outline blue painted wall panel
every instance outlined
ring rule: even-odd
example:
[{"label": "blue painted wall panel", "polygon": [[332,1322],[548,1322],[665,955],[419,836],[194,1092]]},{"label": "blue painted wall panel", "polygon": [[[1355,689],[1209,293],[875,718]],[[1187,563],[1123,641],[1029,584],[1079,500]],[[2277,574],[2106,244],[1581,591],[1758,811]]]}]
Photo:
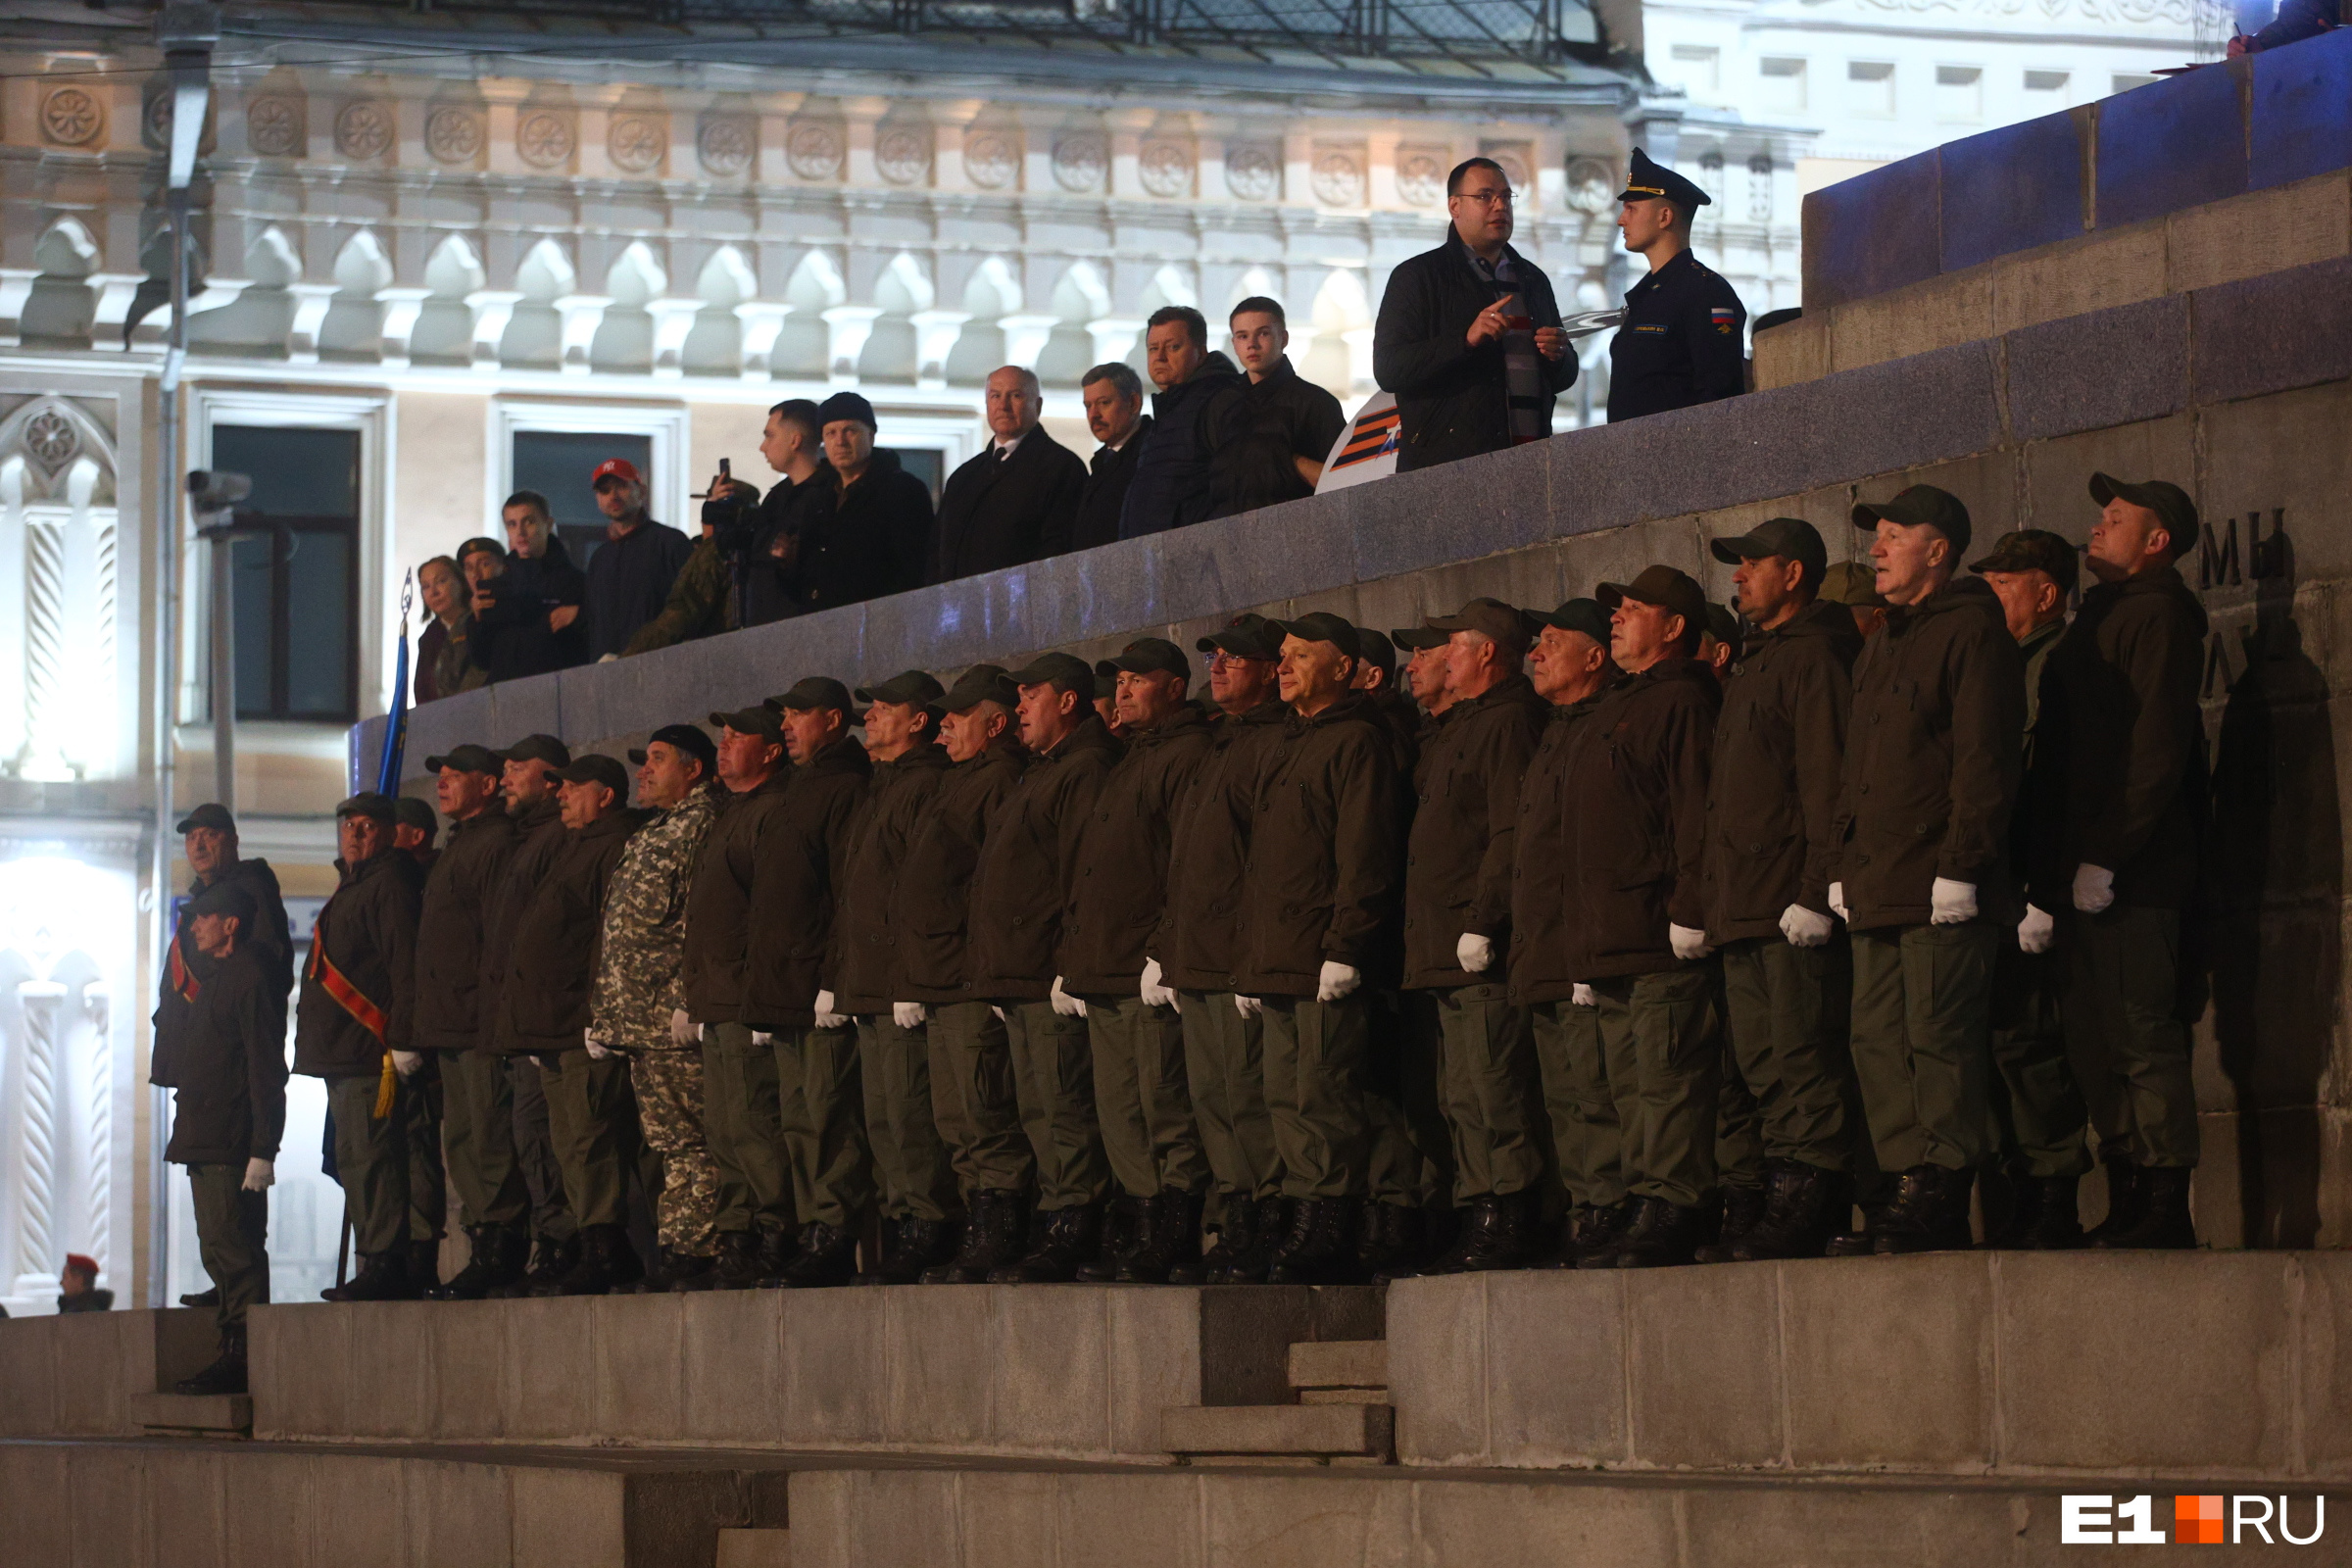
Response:
[{"label": "blue painted wall panel", "polygon": [[2248,76],[2246,61],[2205,68],[2102,101],[2098,108],[2096,227],[2108,229],[2243,193],[2248,188],[2243,85]]},{"label": "blue painted wall panel", "polygon": [[2339,30],[2253,57],[2249,185],[2258,190],[2352,166],[2352,27]]},{"label": "blue painted wall panel", "polygon": [[2073,114],[2058,114],[1949,143],[1940,149],[1940,260],[1942,271],[1958,270],[2006,254],[2076,237],[2083,231],[2084,169],[2082,128]]}]

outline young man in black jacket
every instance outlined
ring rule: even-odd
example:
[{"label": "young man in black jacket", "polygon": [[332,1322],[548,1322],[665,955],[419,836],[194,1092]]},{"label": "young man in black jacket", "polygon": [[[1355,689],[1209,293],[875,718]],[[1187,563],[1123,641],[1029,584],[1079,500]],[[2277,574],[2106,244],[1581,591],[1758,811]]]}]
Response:
[{"label": "young man in black jacket", "polygon": [[572,667],[588,662],[587,628],[581,621],[587,583],[557,534],[546,498],[534,491],[516,491],[501,508],[511,549],[499,570],[477,583],[471,603],[476,624],[469,654],[494,682]]},{"label": "young man in black jacket", "polygon": [[1554,397],[1572,384],[1578,371],[1547,276],[1511,247],[1514,194],[1499,165],[1483,157],[1463,161],[1447,177],[1447,204],[1452,225],[1443,245],[1401,263],[1391,274],[1374,332],[1374,374],[1379,385],[1395,395],[1399,415],[1398,472],[1427,467],[1548,436]]},{"label": "young man in black jacket", "polygon": [[1287,357],[1287,318],[1279,302],[1255,295],[1237,304],[1229,318],[1232,340],[1247,375],[1213,399],[1203,421],[1210,437],[1211,517],[1226,516],[1312,495],[1330,452],[1347,422],[1339,402],[1328,390],[1299,376]]}]

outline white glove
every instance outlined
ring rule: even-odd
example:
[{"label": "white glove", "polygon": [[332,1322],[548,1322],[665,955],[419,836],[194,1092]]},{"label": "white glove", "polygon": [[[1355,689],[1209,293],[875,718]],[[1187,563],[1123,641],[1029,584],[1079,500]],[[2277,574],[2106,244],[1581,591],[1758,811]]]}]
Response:
[{"label": "white glove", "polygon": [[1781,932],[1788,945],[1801,949],[1810,949],[1825,946],[1836,929],[1832,918],[1793,903],[1787,906],[1779,922]]},{"label": "white glove", "polygon": [[1572,987],[1571,1005],[1594,1008],[1597,1004],[1595,995],[1589,984],[1577,983]]},{"label": "white glove", "polygon": [[1326,959],[1320,969],[1316,999],[1320,1003],[1332,1003],[1344,999],[1357,990],[1362,982],[1360,972],[1354,967]]},{"label": "white glove", "polygon": [[587,1054],[593,1060],[604,1060],[612,1058],[615,1054],[595,1039],[592,1033],[584,1032],[584,1044]]},{"label": "white glove", "polygon": [[772,1033],[754,1030],[750,1034],[751,1043],[758,1047],[767,1047],[772,1045],[773,1037]]},{"label": "white glove", "polygon": [[1842,882],[1833,882],[1828,889],[1827,901],[1833,912],[1841,920],[1850,920],[1850,912],[1844,899]]},{"label": "white glove", "polygon": [[928,1011],[923,1004],[901,1001],[892,1004],[893,1021],[899,1029],[909,1031],[922,1026],[928,1021]]},{"label": "white glove", "polygon": [[2115,874],[2112,870],[2085,862],[2078,866],[2074,881],[2072,898],[2074,906],[2081,912],[2093,914],[2103,911],[2114,903],[2113,883]]},{"label": "white glove", "polygon": [[839,1029],[847,1026],[851,1021],[848,1016],[837,1011],[835,996],[830,990],[818,992],[814,1000],[814,1027],[821,1029]]},{"label": "white glove", "polygon": [[2020,949],[2026,954],[2036,955],[2048,952],[2054,941],[2054,916],[2029,902],[2017,932]]},{"label": "white glove", "polygon": [[1006,1021],[1004,1007],[996,1004],[990,1004],[990,1010],[1001,1023]]},{"label": "white glove", "polygon": [[1140,978],[1140,998],[1149,1006],[1179,1006],[1176,993],[1164,984],[1162,967],[1156,959],[1147,958]]},{"label": "white glove", "polygon": [[1975,885],[1944,878],[1936,877],[1932,885],[1932,923],[1940,925],[1963,923],[1977,917],[1979,909]]},{"label": "white glove", "polygon": [[241,1190],[251,1192],[263,1192],[274,1184],[273,1159],[255,1157],[249,1158],[241,1185]]},{"label": "white glove", "polygon": [[1716,951],[1707,941],[1705,931],[1670,923],[1669,931],[1671,947],[1676,957],[1684,961],[1701,960]]},{"label": "white glove", "polygon": [[1234,1000],[1239,1015],[1246,1020],[1260,1016],[1262,1012],[1263,1004],[1260,998],[1236,994]]},{"label": "white glove", "polygon": [[1054,1009],[1059,1015],[1075,1018],[1084,1018],[1087,1013],[1087,1004],[1084,1000],[1072,997],[1063,989],[1062,977],[1056,976],[1052,986],[1049,999]]},{"label": "white glove", "polygon": [[1473,973],[1482,973],[1491,968],[1494,960],[1494,949],[1491,939],[1483,935],[1465,932],[1457,938],[1456,952],[1457,963],[1464,970]]},{"label": "white glove", "polygon": [[398,1076],[405,1078],[412,1076],[419,1070],[423,1061],[422,1053],[395,1050],[390,1053],[394,1067]]},{"label": "white glove", "polygon": [[697,1044],[700,1037],[699,1029],[685,1009],[674,1009],[670,1019],[670,1036],[675,1046],[683,1048]]},{"label": "white glove", "polygon": [[615,653],[607,653],[596,662],[600,663],[617,662],[619,655]]}]

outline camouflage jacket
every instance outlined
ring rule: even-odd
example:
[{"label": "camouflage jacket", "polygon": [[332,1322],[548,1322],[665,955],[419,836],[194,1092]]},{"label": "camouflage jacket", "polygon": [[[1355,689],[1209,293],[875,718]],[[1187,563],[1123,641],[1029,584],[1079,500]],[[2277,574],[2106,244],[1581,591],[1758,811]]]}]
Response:
[{"label": "camouflage jacket", "polygon": [[671,1013],[685,1005],[680,980],[687,898],[697,856],[719,811],[711,787],[698,787],[686,800],[655,816],[630,841],[609,884],[604,910],[601,960],[593,983],[591,1031],[596,1041],[615,1049],[672,1050]]}]

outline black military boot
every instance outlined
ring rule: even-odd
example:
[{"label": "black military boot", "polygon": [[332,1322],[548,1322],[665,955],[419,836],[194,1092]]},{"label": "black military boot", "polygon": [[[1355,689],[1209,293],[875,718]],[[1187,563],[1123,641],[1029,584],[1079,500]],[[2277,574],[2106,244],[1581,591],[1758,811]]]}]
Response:
[{"label": "black military boot", "polygon": [[986,1279],[992,1284],[1061,1283],[1073,1281],[1080,1266],[1100,1254],[1103,1211],[1100,1205],[1079,1205],[1042,1214],[1031,1230],[1030,1246],[1018,1260],[991,1269]]},{"label": "black military boot", "polygon": [[1895,1198],[1876,1229],[1875,1253],[1886,1255],[1970,1249],[1973,1244],[1969,1226],[1969,1201],[1974,1186],[1974,1172],[1927,1165],[1904,1171],[1897,1183]]},{"label": "black military boot", "polygon": [[857,1280],[858,1231],[813,1222],[803,1230],[800,1249],[777,1275],[760,1281],[762,1288],[802,1289],[846,1286]]},{"label": "black military boot", "polygon": [[2000,1250],[2077,1250],[2086,1243],[2078,1215],[2078,1177],[2021,1178],[2012,1182],[2013,1204],[2008,1224],[1986,1245]]},{"label": "black military boot", "polygon": [[533,1237],[529,1265],[514,1279],[488,1292],[490,1298],[521,1298],[538,1294],[538,1287],[563,1278],[578,1265],[582,1245],[579,1234],[559,1241],[543,1234]]},{"label": "black military boot", "polygon": [[1534,1194],[1523,1194],[1474,1196],[1462,1209],[1462,1218],[1451,1246],[1426,1265],[1422,1273],[1438,1275],[1525,1267],[1533,1249],[1533,1228],[1528,1219]]},{"label": "black military boot", "polygon": [[1298,1200],[1288,1232],[1276,1246],[1266,1267],[1265,1281],[1281,1285],[1344,1285],[1360,1283],[1365,1278],[1356,1232],[1358,1200],[1350,1199]]},{"label": "black military boot", "polygon": [[2138,1212],[2132,1224],[2115,1231],[2102,1226],[2099,1238],[2090,1245],[2101,1250],[2150,1249],[2186,1250],[2198,1247],[2189,1201],[2191,1170],[2184,1167],[2142,1167],[2137,1170],[2136,1196]]},{"label": "black military boot", "polygon": [[408,1278],[405,1246],[378,1253],[363,1254],[360,1272],[344,1285],[320,1292],[322,1299],[340,1302],[414,1300],[417,1295]]},{"label": "black military boot", "polygon": [[886,1223],[887,1236],[881,1256],[856,1278],[855,1284],[863,1286],[918,1284],[925,1272],[946,1262],[955,1254],[960,1228],[956,1221],[922,1219],[910,1216]]},{"label": "black military boot", "polygon": [[1661,1198],[1645,1197],[1639,1199],[1632,1219],[1614,1245],[1599,1255],[1599,1262],[1583,1265],[1621,1268],[1675,1266],[1691,1262],[1695,1249],[1706,1232],[1710,1216],[1705,1205],[1679,1205]]},{"label": "black military boot", "polygon": [[184,1307],[207,1308],[217,1308],[220,1301],[220,1293],[218,1287],[209,1287],[201,1292],[184,1294],[179,1297],[180,1304]]},{"label": "black military boot", "polygon": [[680,1293],[697,1293],[719,1289],[748,1288],[757,1278],[758,1238],[752,1231],[717,1233],[714,1237],[714,1253],[710,1267],[681,1277],[672,1282],[670,1289]]},{"label": "black military boot", "polygon": [[1566,1269],[1579,1268],[1586,1257],[1592,1256],[1614,1245],[1630,1215],[1631,1200],[1614,1204],[1573,1204],[1560,1220],[1557,1249],[1534,1266]]},{"label": "black military boot", "polygon": [[1764,1217],[1769,1205],[1770,1185],[1727,1187],[1722,1189],[1720,1222],[1711,1247],[1728,1249],[1745,1237]]},{"label": "black military boot", "polygon": [[247,1338],[245,1324],[223,1326],[220,1332],[218,1358],[200,1372],[174,1383],[173,1392],[179,1396],[198,1396],[243,1394],[248,1391]]},{"label": "black military boot", "polygon": [[1124,1263],[1147,1244],[1157,1209],[1159,1194],[1140,1199],[1123,1194],[1113,1198],[1106,1206],[1099,1253],[1081,1265],[1074,1278],[1087,1284],[1115,1282]]},{"label": "black military boot", "polygon": [[531,1295],[543,1298],[609,1295],[643,1278],[644,1267],[622,1225],[601,1224],[582,1227],[575,1265],[564,1274],[532,1287]]},{"label": "black military boot", "polygon": [[[1786,1160],[1768,1163],[1765,1213],[1759,1221],[1728,1249],[1699,1249],[1698,1261],[1752,1261],[1822,1256],[1852,1206],[1848,1177],[1798,1161]],[[1728,1258],[1709,1254],[1728,1251]]]},{"label": "black military boot", "polygon": [[710,1272],[715,1268],[714,1257],[684,1253],[664,1245],[660,1247],[655,1260],[635,1284],[616,1294],[660,1295],[683,1289],[683,1282]]},{"label": "black military boot", "polygon": [[2145,1201],[2142,1170],[2120,1149],[2102,1150],[2102,1162],[2107,1173],[2108,1206],[2105,1218],[2088,1232],[2086,1239],[2090,1246],[2099,1247],[2110,1233],[2120,1234],[2134,1229],[2141,1219]]},{"label": "black military boot", "polygon": [[924,1284],[985,1284],[994,1270],[1012,1263],[1021,1256],[1027,1229],[1026,1205],[1020,1193],[1009,1190],[983,1190],[971,1196],[968,1215],[958,1249],[950,1262],[924,1270],[919,1280]]},{"label": "black military boot", "polygon": [[1200,1234],[1204,1202],[1202,1195],[1163,1190],[1150,1201],[1151,1228],[1142,1245],[1119,1267],[1115,1278],[1122,1283],[1199,1285],[1206,1279]]},{"label": "black military boot", "polygon": [[440,1239],[413,1240],[407,1246],[409,1278],[420,1297],[430,1298],[440,1285],[439,1266]]},{"label": "black military boot", "polygon": [[1427,1218],[1420,1208],[1374,1201],[1362,1204],[1357,1251],[1357,1277],[1382,1284],[1418,1274],[1431,1255],[1427,1241]]},{"label": "black military boot", "polygon": [[447,1282],[424,1290],[423,1294],[430,1300],[471,1300],[484,1298],[493,1289],[514,1283],[522,1274],[525,1235],[519,1226],[490,1225],[469,1229],[470,1254],[466,1265]]},{"label": "black military boot", "polygon": [[1262,1284],[1274,1237],[1278,1200],[1262,1200],[1230,1191],[1223,1194],[1223,1209],[1216,1241],[1200,1258],[1203,1281],[1210,1284]]}]

